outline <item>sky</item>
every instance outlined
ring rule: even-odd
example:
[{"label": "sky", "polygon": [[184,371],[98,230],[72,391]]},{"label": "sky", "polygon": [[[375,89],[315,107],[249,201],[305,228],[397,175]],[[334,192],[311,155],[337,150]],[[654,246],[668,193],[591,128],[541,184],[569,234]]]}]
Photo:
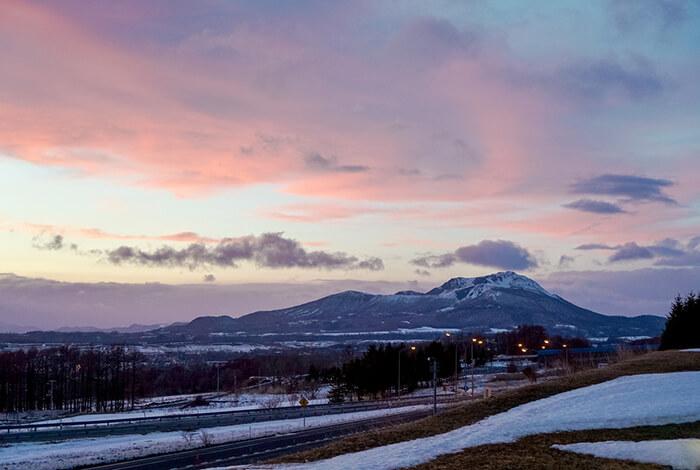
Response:
[{"label": "sky", "polygon": [[[358,286],[378,293],[405,286],[428,288],[456,276],[476,276],[504,270],[518,271],[587,308],[617,314],[665,313],[673,296],[700,286],[700,2],[671,0],[519,1],[200,1],[6,1],[0,8],[0,271],[0,324],[109,326],[182,320],[210,312],[240,314]],[[166,308],[147,302],[127,308],[123,296],[103,294],[105,284],[159,296],[163,287],[179,292]],[[86,312],[75,306],[76,297],[53,296],[57,289],[95,293],[94,303]],[[206,296],[214,289],[224,297],[214,306]]]}]

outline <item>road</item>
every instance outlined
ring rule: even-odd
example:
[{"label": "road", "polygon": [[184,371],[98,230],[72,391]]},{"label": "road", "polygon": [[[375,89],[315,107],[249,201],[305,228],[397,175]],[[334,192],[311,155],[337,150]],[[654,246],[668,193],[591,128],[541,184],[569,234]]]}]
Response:
[{"label": "road", "polygon": [[196,449],[136,459],[128,461],[82,468],[94,470],[172,470],[186,467],[191,469],[205,468],[214,466],[235,465],[254,463],[319,446],[351,434],[419,419],[431,414],[431,410],[422,410],[395,415],[321,427],[287,434],[250,439]]},{"label": "road", "polygon": [[[431,403],[432,397],[415,397],[396,400],[371,401],[329,405],[311,405],[304,409],[300,407],[283,407],[271,409],[245,410],[234,410],[193,414],[168,415],[156,417],[138,417],[93,421],[76,421],[59,424],[55,423],[0,426],[0,444],[19,442],[55,441],[91,437],[98,437],[131,434],[145,434],[151,432],[190,431],[206,428],[267,421],[347,413],[426,404]],[[439,403],[455,402],[455,396],[439,396]]]}]

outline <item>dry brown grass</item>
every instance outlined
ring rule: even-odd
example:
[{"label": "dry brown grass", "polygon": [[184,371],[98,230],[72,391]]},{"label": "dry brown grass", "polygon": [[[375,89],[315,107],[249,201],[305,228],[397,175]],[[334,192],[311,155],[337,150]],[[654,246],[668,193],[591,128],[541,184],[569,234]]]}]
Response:
[{"label": "dry brown grass", "polygon": [[[280,458],[274,462],[301,462],[328,458],[342,454],[413,439],[444,433],[460,427],[474,423],[488,416],[502,412],[525,403],[574,389],[602,382],[626,375],[694,370],[700,370],[700,354],[669,351],[664,351],[635,356],[611,365],[603,369],[594,369],[500,393],[495,397],[485,400],[480,400],[455,407],[439,415],[414,422],[350,436],[322,447]],[[566,462],[584,461],[570,454],[551,449],[544,451],[546,455],[566,454]],[[457,456],[467,459],[463,454],[472,455],[474,449],[470,449]],[[504,459],[504,466],[498,465],[497,468],[509,468]],[[572,468],[591,468],[591,466],[577,467],[572,463]],[[570,468],[564,463],[556,468]],[[495,451],[490,456],[501,455]],[[525,450],[522,458],[527,458]],[[501,446],[483,446],[497,448]],[[516,444],[509,444],[509,449]]]}]

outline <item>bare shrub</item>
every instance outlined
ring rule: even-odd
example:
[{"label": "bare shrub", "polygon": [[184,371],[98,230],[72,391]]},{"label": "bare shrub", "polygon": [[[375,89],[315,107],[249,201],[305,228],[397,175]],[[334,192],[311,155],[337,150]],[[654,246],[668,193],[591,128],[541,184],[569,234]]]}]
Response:
[{"label": "bare shrub", "polygon": [[537,381],[537,377],[536,373],[532,367],[528,366],[522,370],[523,375],[531,382],[529,383],[534,383]]},{"label": "bare shrub", "polygon": [[261,402],[260,404],[262,409],[273,409],[278,408],[281,404],[283,399],[279,396],[270,396]]},{"label": "bare shrub", "polygon": [[213,442],[212,435],[205,430],[200,430],[199,434],[199,438],[201,441],[204,447],[209,447]]},{"label": "bare shrub", "polygon": [[189,431],[182,431],[181,434],[182,438],[184,439],[187,444],[191,444],[193,441],[196,434],[195,432]]}]

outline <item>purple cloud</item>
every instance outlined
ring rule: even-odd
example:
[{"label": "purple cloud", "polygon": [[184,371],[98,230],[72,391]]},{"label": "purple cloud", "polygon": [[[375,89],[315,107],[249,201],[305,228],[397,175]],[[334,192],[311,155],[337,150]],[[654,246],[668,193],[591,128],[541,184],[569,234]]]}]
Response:
[{"label": "purple cloud", "polygon": [[584,244],[580,245],[575,248],[577,250],[614,250],[618,248],[617,246],[613,246],[605,244],[595,243],[590,243],[588,244]]},{"label": "purple cloud", "polygon": [[649,248],[641,246],[634,242],[630,242],[625,244],[617,249],[616,252],[609,257],[609,261],[612,262],[628,261],[632,260],[649,259],[654,258],[654,253]]},{"label": "purple cloud", "polygon": [[579,181],[571,186],[572,192],[576,194],[590,194],[622,197],[637,202],[660,202],[668,204],[678,204],[675,200],[663,192],[663,189],[671,186],[674,184],[671,180],[643,177],[631,175],[609,174],[605,174],[588,179]]},{"label": "purple cloud", "polygon": [[194,243],[184,248],[179,249],[167,246],[149,252],[136,247],[122,246],[106,253],[108,262],[117,265],[127,263],[147,266],[168,267],[185,267],[192,269],[206,266],[229,267],[237,267],[237,262],[250,261],[262,267],[277,268],[344,269],[361,269],[377,271],[384,268],[383,261],[375,257],[362,260],[342,252],[307,251],[298,241],[282,237],[282,233],[267,233],[259,236],[252,235],[238,238],[227,238],[212,246],[199,243]]},{"label": "purple cloud", "polygon": [[411,261],[414,265],[425,268],[440,268],[452,266],[458,262],[510,270],[527,270],[538,266],[537,262],[528,250],[510,241],[502,240],[483,240],[479,244],[460,247],[453,253],[423,256]]},{"label": "purple cloud", "polygon": [[370,171],[369,167],[361,165],[343,165],[339,164],[336,157],[325,157],[318,153],[311,153],[305,157],[304,161],[307,168],[317,171],[345,173],[360,173]]},{"label": "purple cloud", "polygon": [[609,262],[614,263],[616,262],[649,259],[655,259],[655,265],[664,266],[700,266],[700,251],[696,250],[699,245],[695,244],[695,239],[691,239],[685,246],[677,240],[668,238],[649,245],[642,246],[634,242],[629,242],[623,245],[615,247],[607,248],[616,250],[609,258]]},{"label": "purple cloud", "polygon": [[581,199],[564,205],[564,207],[581,211],[600,214],[610,214],[623,213],[627,212],[623,208],[616,204],[604,201],[585,199]]}]

